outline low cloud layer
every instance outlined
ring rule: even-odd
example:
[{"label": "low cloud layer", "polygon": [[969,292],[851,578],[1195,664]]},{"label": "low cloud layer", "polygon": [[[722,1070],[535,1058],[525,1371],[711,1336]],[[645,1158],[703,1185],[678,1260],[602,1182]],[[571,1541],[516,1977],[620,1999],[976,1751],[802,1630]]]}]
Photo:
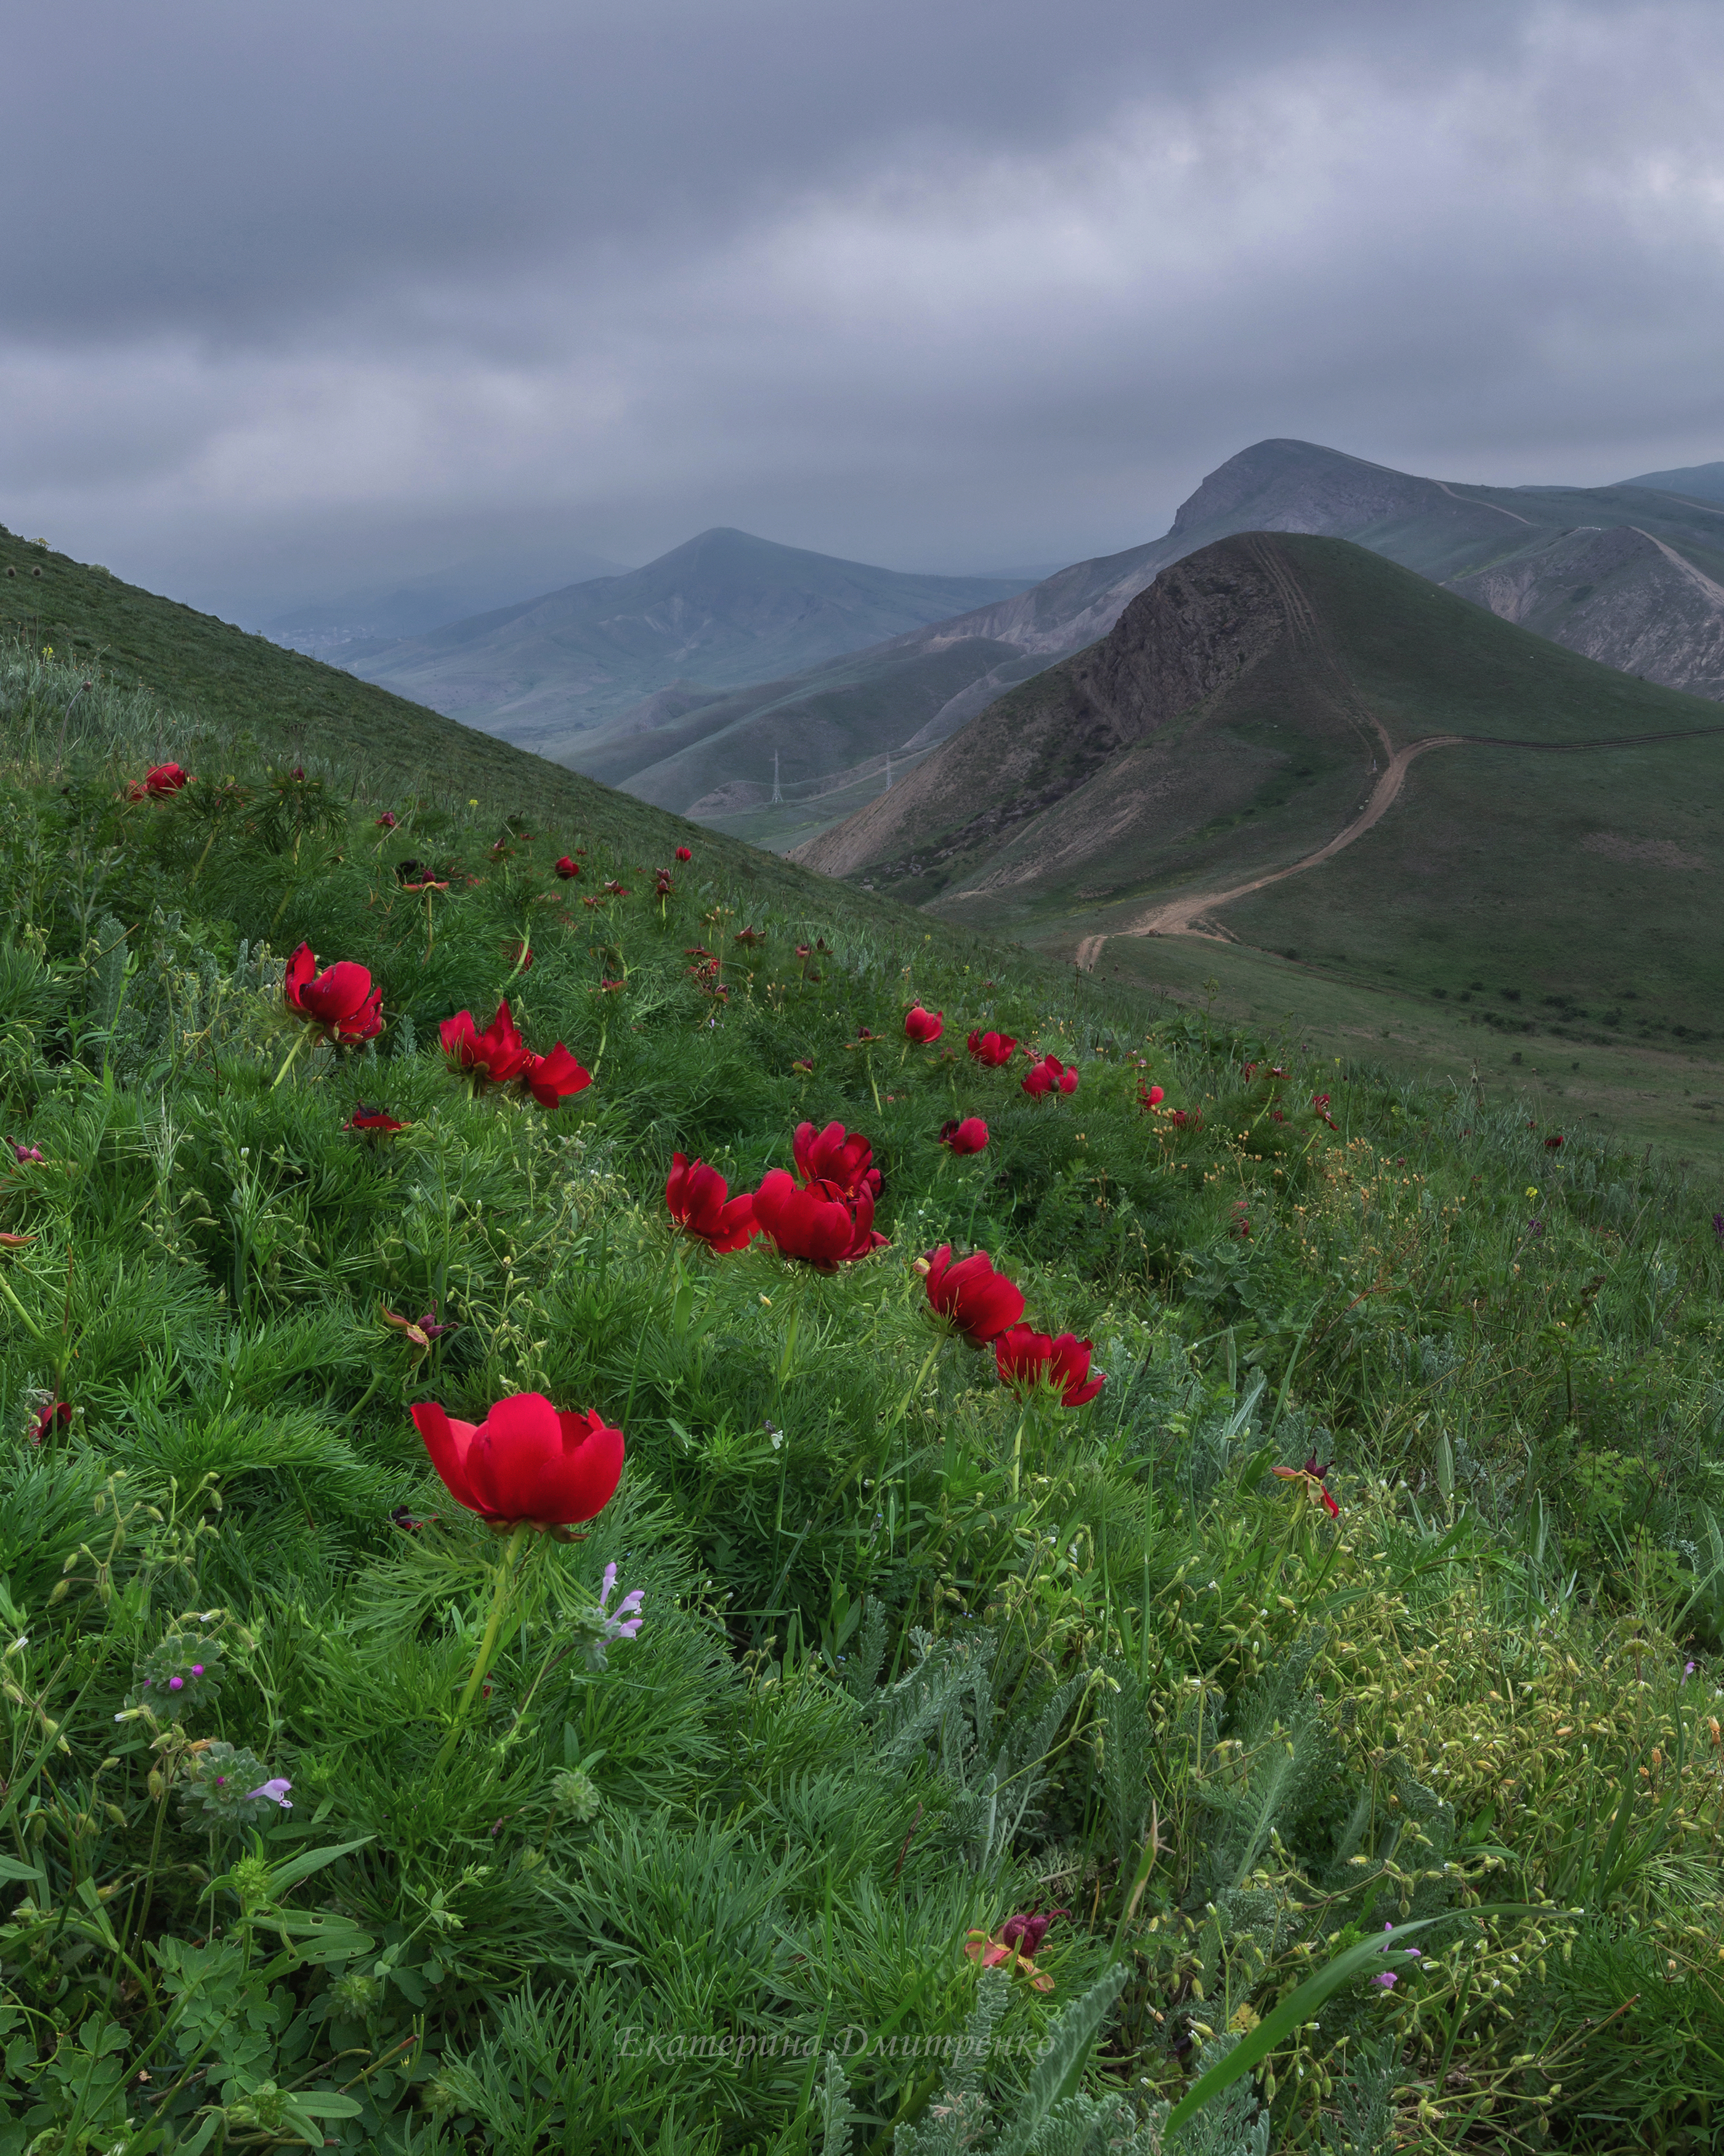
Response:
[{"label": "low cloud layer", "polygon": [[1075,557],[1152,536],[1206,469],[1264,434],[1294,434],[1446,477],[1589,481],[1724,455],[1724,18],[1712,5],[1539,7],[1068,4],[635,0],[630,8],[328,4],[260,12],[205,0],[72,0],[19,21],[1,101],[0,521],[244,619],[505,546],[643,560],[714,522],[901,567],[973,570]]}]

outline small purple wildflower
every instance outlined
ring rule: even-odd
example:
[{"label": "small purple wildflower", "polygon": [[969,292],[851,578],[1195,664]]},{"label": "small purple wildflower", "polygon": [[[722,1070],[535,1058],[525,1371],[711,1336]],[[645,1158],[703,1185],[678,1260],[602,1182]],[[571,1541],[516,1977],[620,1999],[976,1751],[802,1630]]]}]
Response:
[{"label": "small purple wildflower", "polygon": [[1685,1684],[1696,1671],[1696,1664],[1693,1660],[1690,1660],[1685,1665],[1681,1682]]},{"label": "small purple wildflower", "polygon": [[45,1164],[45,1157],[39,1149],[8,1138],[8,1142],[12,1147],[17,1162],[20,1164]]},{"label": "small purple wildflower", "polygon": [[269,1779],[246,1793],[247,1800],[266,1799],[275,1803],[284,1810],[292,1810],[291,1801],[287,1794],[292,1785],[290,1778],[276,1777]]},{"label": "small purple wildflower", "polygon": [[168,1679],[168,1687],[171,1691],[177,1691],[183,1688],[185,1679],[177,1675]]},{"label": "small purple wildflower", "polygon": [[612,1612],[608,1606],[617,1584],[618,1566],[613,1562],[606,1566],[596,1611],[579,1620],[588,1667],[597,1671],[607,1668],[607,1648],[618,1639],[632,1640],[638,1635],[642,1620],[639,1612],[644,1598],[642,1589],[627,1593]]},{"label": "small purple wildflower", "polygon": [[1529,1219],[1528,1225],[1528,1232],[1536,1238],[1542,1238],[1544,1233],[1542,1220],[1535,1217]]},{"label": "small purple wildflower", "polygon": [[204,1665],[192,1665],[191,1670],[191,1674],[195,1677],[201,1677],[204,1673]]},{"label": "small purple wildflower", "polygon": [[1371,1981],[1373,1985],[1386,1989],[1391,1989],[1397,1984],[1398,1978],[1393,1972],[1383,1972],[1373,1977]]}]

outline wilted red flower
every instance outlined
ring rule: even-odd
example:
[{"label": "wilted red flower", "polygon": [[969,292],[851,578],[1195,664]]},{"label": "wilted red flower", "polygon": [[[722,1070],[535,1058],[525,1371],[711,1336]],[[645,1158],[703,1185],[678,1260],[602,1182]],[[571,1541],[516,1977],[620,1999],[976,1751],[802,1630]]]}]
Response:
[{"label": "wilted red flower", "polygon": [[624,1459],[624,1436],[591,1411],[557,1410],[541,1394],[511,1394],[493,1404],[485,1422],[477,1425],[454,1419],[435,1402],[418,1403],[411,1413],[435,1470],[457,1502],[497,1526],[530,1524],[550,1529],[584,1522],[598,1515],[615,1493]]},{"label": "wilted red flower", "polygon": [[572,880],[579,877],[582,872],[580,864],[569,856],[566,855],[558,860],[554,865],[554,873],[562,880]]},{"label": "wilted red flower", "polygon": [[854,1261],[886,1245],[887,1239],[873,1229],[874,1199],[865,1187],[851,1201],[829,1183],[818,1183],[809,1188],[798,1188],[787,1170],[775,1168],[766,1174],[752,1202],[756,1219],[784,1255],[801,1260],[826,1271],[842,1263]]},{"label": "wilted red flower", "polygon": [[7,1142],[12,1147],[18,1164],[45,1164],[45,1157],[39,1149],[8,1137]]},{"label": "wilted red flower", "polygon": [[376,820],[375,827],[385,830],[392,830],[397,828],[398,820],[393,812],[386,810]]},{"label": "wilted red flower", "polygon": [[408,1123],[398,1122],[381,1108],[372,1108],[362,1103],[357,1105],[342,1128],[346,1130],[382,1136],[389,1136],[411,1127]]},{"label": "wilted red flower", "polygon": [[865,1191],[871,1201],[879,1197],[883,1180],[880,1171],[872,1166],[872,1143],[859,1132],[849,1132],[835,1120],[818,1132],[811,1122],[800,1124],[794,1133],[793,1148],[797,1168],[805,1186],[824,1183],[837,1194],[849,1199]]},{"label": "wilted red flower", "polygon": [[752,947],[765,940],[764,932],[752,927],[747,927],[736,933],[733,941],[747,947]]},{"label": "wilted red flower", "polygon": [[1168,1119],[1171,1126],[1176,1129],[1199,1131],[1203,1128],[1203,1115],[1201,1108],[1193,1110],[1178,1109],[1172,1111]]},{"label": "wilted red flower", "polygon": [[988,1132],[985,1120],[972,1116],[959,1121],[949,1121],[942,1127],[939,1141],[957,1156],[972,1155],[983,1150],[988,1142]]},{"label": "wilted red flower", "polygon": [[1039,1097],[1055,1089],[1062,1094],[1069,1095],[1077,1089],[1078,1074],[1075,1067],[1065,1065],[1049,1053],[1031,1068],[1022,1082],[1022,1089],[1033,1097]]},{"label": "wilted red flower", "polygon": [[1553,1151],[1560,1150],[1566,1142],[1562,1134],[1557,1134],[1547,1137],[1543,1142],[1545,1149]]},{"label": "wilted red flower", "polygon": [[679,1151],[673,1154],[673,1164],[666,1185],[666,1203],[673,1218],[689,1232],[709,1244],[716,1253],[730,1253],[743,1248],[761,1229],[754,1216],[752,1198],[746,1193],[730,1198],[726,1178],[699,1159],[690,1162]]},{"label": "wilted red flower", "polygon": [[918,1045],[928,1045],[938,1040],[943,1032],[943,1012],[930,1013],[919,1004],[913,1005],[904,1019],[904,1031],[911,1041]]},{"label": "wilted red flower", "polygon": [[434,1307],[423,1314],[416,1321],[408,1319],[385,1307],[381,1313],[383,1322],[408,1337],[423,1353],[428,1350],[433,1342],[444,1333],[457,1328],[451,1322],[438,1322]]},{"label": "wilted red flower", "polygon": [[1066,1332],[1054,1337],[1025,1327],[1013,1326],[994,1339],[998,1371],[1002,1381],[1021,1395],[1043,1384],[1059,1391],[1063,1406],[1074,1409],[1087,1403],[1100,1392],[1105,1382],[1105,1373],[1089,1377],[1092,1343]]},{"label": "wilted red flower", "polygon": [[1325,1486],[1333,1462],[1319,1467],[1316,1453],[1313,1450],[1304,1466],[1297,1468],[1277,1465],[1271,1471],[1278,1477],[1302,1483],[1312,1502],[1321,1502],[1331,1517],[1338,1517],[1340,1507]]},{"label": "wilted red flower", "polygon": [[1054,1917],[1070,1915],[1065,1908],[1039,1913],[1033,1910],[1008,1918],[993,1938],[980,1930],[970,1932],[964,1948],[968,1958],[986,1968],[1005,1966],[1009,1973],[1025,1975],[1034,1988],[1044,1993],[1054,1989],[1054,1980],[1049,1974],[1037,1969],[1034,1958]]},{"label": "wilted red flower", "polygon": [[951,1245],[943,1245],[916,1261],[916,1270],[924,1275],[928,1300],[933,1312],[977,1348],[984,1347],[1022,1319],[1024,1297],[1015,1284],[994,1269],[990,1256],[979,1251],[953,1263]]},{"label": "wilted red flower", "polygon": [[605,882],[604,890],[612,896],[629,896],[628,890],[618,881],[613,880]]},{"label": "wilted red flower", "polygon": [[192,776],[176,762],[167,762],[151,767],[141,782],[135,782],[128,789],[129,798],[135,799],[164,798],[179,791],[192,781]]},{"label": "wilted red flower", "polygon": [[475,1072],[495,1083],[503,1083],[519,1075],[528,1060],[528,1053],[505,999],[500,1000],[495,1018],[482,1032],[476,1029],[471,1012],[464,1009],[439,1024],[439,1036],[444,1050],[459,1070]]},{"label": "wilted red flower", "polygon": [[1326,1093],[1312,1096],[1311,1106],[1316,1116],[1332,1130],[1338,1131],[1340,1127],[1330,1112],[1331,1095]]},{"label": "wilted red flower", "polygon": [[354,962],[339,962],[317,975],[316,957],[309,942],[302,942],[288,960],[283,981],[285,1006],[295,1016],[322,1030],[331,1040],[350,1043],[372,1039],[382,1029],[381,990],[374,987],[369,969]]},{"label": "wilted red flower", "polygon": [[519,1075],[523,1086],[541,1106],[555,1109],[565,1097],[585,1089],[592,1081],[592,1075],[560,1040],[546,1055],[529,1055]]},{"label": "wilted red flower", "polygon": [[38,1445],[55,1430],[69,1427],[72,1414],[70,1404],[54,1399],[44,1405],[31,1419],[28,1441]]},{"label": "wilted red flower", "polygon": [[655,872],[654,896],[661,899],[667,897],[674,891],[674,884],[670,871],[664,870]]},{"label": "wilted red flower", "polygon": [[692,850],[685,844],[675,849],[675,858],[679,862],[686,863],[692,860]]},{"label": "wilted red flower", "polygon": [[979,1064],[990,1068],[1002,1067],[1009,1061],[1018,1045],[1016,1039],[992,1031],[983,1033],[972,1030],[967,1037],[967,1050]]},{"label": "wilted red flower", "polygon": [[800,942],[795,946],[794,954],[799,961],[806,962],[812,955],[812,947],[806,942]]},{"label": "wilted red flower", "polygon": [[534,954],[529,943],[518,939],[505,944],[504,954],[516,971],[523,973],[531,969],[534,963]]}]

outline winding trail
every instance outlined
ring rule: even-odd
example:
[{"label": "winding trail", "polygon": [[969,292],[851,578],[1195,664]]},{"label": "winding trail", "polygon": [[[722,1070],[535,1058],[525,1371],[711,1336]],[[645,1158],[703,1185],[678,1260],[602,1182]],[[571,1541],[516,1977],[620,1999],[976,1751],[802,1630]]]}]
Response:
[{"label": "winding trail", "polygon": [[[1198,926],[1203,914],[1324,863],[1373,828],[1398,797],[1411,762],[1428,751],[1445,747],[1513,747],[1552,753],[1570,753],[1724,733],[1722,726],[1570,743],[1545,743],[1496,737],[1440,734],[1421,738],[1393,754],[1359,814],[1322,848],[1285,867],[1227,889],[1188,895],[1161,903],[1124,928],[1109,933],[1130,936],[1188,935],[1222,942],[1230,940],[1216,927]],[[1093,971],[1108,936],[1094,934],[1080,941],[1075,961],[1080,970]]]}]

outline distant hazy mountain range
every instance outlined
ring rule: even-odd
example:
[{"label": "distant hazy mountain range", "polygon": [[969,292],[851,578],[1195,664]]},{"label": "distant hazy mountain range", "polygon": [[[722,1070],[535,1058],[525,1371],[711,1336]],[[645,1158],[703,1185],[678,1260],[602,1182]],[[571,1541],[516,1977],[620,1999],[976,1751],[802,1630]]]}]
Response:
[{"label": "distant hazy mountain range", "polygon": [[[1203,481],[1162,539],[1065,568],[1038,583],[900,576],[719,530],[638,570],[497,610],[346,661],[362,675],[664,806],[780,850],[799,844],[859,806],[910,769],[1014,685],[1101,638],[1163,567],[1221,537],[1252,529],[1347,537],[1571,649],[1648,680],[1724,699],[1724,464],[1651,475],[1605,488],[1494,488],[1417,477],[1308,443],[1270,439],[1240,453]],[[775,754],[784,800],[772,804]]]},{"label": "distant hazy mountain range", "polygon": [[713,529],[636,571],[597,579],[492,611],[348,660],[362,676],[533,749],[580,762],[582,737],[622,721],[623,732],[637,731],[644,720],[629,707],[683,681],[712,701],[733,686],[806,670],[846,651],[871,645],[1021,591],[1029,579],[909,575],[782,546],[731,529]]},{"label": "distant hazy mountain range", "polygon": [[623,574],[625,566],[577,548],[541,548],[495,552],[397,583],[346,591],[292,608],[263,624],[264,632],[274,642],[346,665],[383,644],[421,634],[517,600],[523,592],[541,591],[583,580]]}]

